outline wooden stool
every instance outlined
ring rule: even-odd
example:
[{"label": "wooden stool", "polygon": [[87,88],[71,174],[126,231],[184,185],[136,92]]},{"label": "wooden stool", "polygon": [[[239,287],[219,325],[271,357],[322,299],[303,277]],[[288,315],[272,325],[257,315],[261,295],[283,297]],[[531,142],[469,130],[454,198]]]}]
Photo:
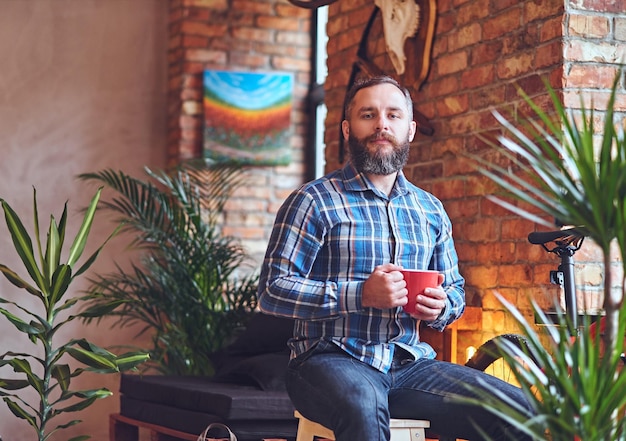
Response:
[{"label": "wooden stool", "polygon": [[[425,428],[430,428],[430,422],[425,420],[391,419],[390,423],[391,433],[391,441],[422,441],[426,440],[425,433]],[[334,432],[318,423],[309,420],[296,411],[295,415],[299,420],[296,441],[314,441],[315,436],[331,440],[335,440]]]}]

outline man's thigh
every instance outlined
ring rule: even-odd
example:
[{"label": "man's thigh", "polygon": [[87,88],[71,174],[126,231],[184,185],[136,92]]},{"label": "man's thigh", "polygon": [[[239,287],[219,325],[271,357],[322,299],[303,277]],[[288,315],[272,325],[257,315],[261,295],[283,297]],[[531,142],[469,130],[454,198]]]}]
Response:
[{"label": "man's thigh", "polygon": [[483,439],[475,429],[477,425],[498,440],[504,430],[493,415],[477,406],[462,403],[455,398],[464,397],[480,398],[480,391],[492,391],[497,390],[509,396],[516,402],[521,404],[526,402],[526,398],[520,389],[490,375],[461,365],[434,360],[421,359],[392,369],[392,384],[389,394],[390,416],[396,418],[425,419],[431,421],[431,429],[437,434],[467,439]]},{"label": "man's thigh", "polygon": [[389,381],[386,375],[333,347],[322,347],[300,359],[291,361],[287,373],[287,389],[294,406],[306,417],[329,427],[334,427],[338,417],[351,414],[358,419],[380,417],[380,411],[384,417],[388,418],[388,397]]}]

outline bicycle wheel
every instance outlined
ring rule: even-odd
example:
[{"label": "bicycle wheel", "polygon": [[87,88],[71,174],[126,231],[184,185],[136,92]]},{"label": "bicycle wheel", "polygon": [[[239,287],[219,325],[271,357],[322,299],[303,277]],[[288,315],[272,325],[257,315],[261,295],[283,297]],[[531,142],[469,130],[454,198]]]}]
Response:
[{"label": "bicycle wheel", "polygon": [[528,343],[524,336],[516,334],[504,334],[495,337],[481,345],[476,352],[465,365],[472,368],[491,374],[512,384],[519,385],[509,365],[502,357],[502,341],[507,341],[528,354]]}]

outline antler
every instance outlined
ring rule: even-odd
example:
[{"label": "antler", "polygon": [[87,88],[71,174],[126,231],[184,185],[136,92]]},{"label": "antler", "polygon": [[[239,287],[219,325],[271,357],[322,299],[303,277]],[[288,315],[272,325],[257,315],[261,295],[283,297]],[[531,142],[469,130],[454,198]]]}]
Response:
[{"label": "antler", "polygon": [[287,0],[292,4],[296,6],[308,9],[316,9],[320,7],[329,5],[338,0]]}]

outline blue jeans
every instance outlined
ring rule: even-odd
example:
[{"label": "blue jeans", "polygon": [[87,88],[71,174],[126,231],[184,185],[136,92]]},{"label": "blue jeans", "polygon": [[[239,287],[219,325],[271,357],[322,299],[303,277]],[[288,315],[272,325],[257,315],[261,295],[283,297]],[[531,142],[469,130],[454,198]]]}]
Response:
[{"label": "blue jeans", "polygon": [[447,399],[454,395],[472,395],[463,384],[478,387],[478,377],[488,385],[489,390],[496,389],[506,393],[519,403],[528,403],[520,389],[490,375],[464,366],[436,360],[424,359],[408,361],[396,356],[391,370],[385,374],[353,358],[331,343],[320,342],[315,348],[290,362],[286,377],[288,393],[296,409],[306,417],[332,429],[338,441],[388,441],[390,437],[389,418],[422,419],[431,421],[431,431],[441,436],[478,441],[485,439],[475,428],[475,423],[494,440],[510,440],[521,441],[530,439],[502,423],[492,414],[478,407],[460,403]]}]

